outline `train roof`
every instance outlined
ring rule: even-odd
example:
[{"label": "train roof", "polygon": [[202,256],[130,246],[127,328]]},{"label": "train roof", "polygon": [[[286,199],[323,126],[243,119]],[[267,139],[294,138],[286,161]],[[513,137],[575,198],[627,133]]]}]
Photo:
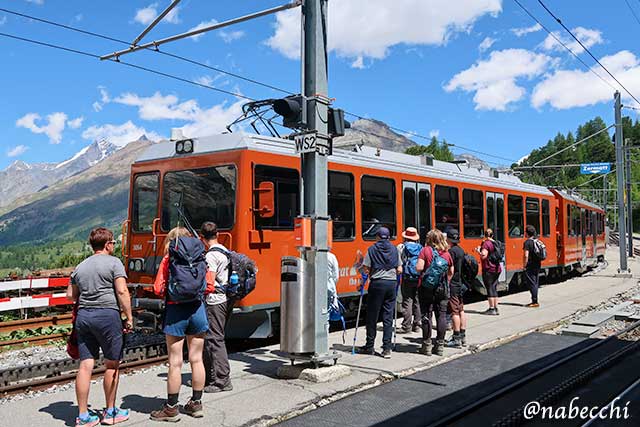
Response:
[{"label": "train roof", "polygon": [[581,204],[592,208],[593,209],[601,211],[603,210],[602,207],[584,199],[577,195],[568,193],[568,192],[556,189],[551,191],[553,191],[560,195],[563,198],[572,202]]},{"label": "train roof", "polygon": [[[329,161],[334,163],[373,168],[400,173],[408,173],[431,178],[446,179],[475,184],[483,184],[498,188],[509,189],[536,193],[548,196],[554,195],[546,187],[525,183],[512,174],[472,167],[468,164],[458,164],[435,160],[428,162],[426,157],[406,154],[372,147],[362,146],[357,151],[338,149],[334,149]],[[290,156],[296,156],[292,140],[238,132],[195,138],[193,155],[243,149],[280,154]],[[137,164],[148,161],[185,157],[175,153],[175,142],[168,141],[151,145],[134,163]]]}]

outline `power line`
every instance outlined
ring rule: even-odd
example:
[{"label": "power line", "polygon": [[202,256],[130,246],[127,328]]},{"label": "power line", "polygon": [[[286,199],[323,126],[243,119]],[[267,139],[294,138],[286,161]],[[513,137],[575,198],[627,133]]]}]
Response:
[{"label": "power line", "polygon": [[601,133],[602,133],[615,126],[616,125],[609,125],[609,126],[598,131],[580,140],[575,143],[568,146],[548,156],[543,159],[538,161],[531,166],[536,167],[541,163],[563,152],[576,146],[581,143],[590,139],[596,136]]},{"label": "power line", "polygon": [[631,11],[636,21],[640,24],[640,20],[637,15],[635,11],[632,7],[628,1],[629,0],[625,0],[625,4],[626,3],[628,7]]},{"label": "power line", "polygon": [[554,13],[550,11],[548,7],[541,0],[537,0],[540,4],[571,36],[592,58],[595,61],[611,76],[630,97],[640,106],[640,101],[614,76],[587,48],[573,33]]},{"label": "power line", "polygon": [[[218,88],[202,83],[197,82],[181,77],[153,69],[135,64],[116,60],[110,60],[111,62],[124,65],[130,67],[183,82],[191,84],[219,92],[236,97],[246,99],[250,101],[254,101],[254,99],[244,95]],[[100,56],[92,53],[70,48],[63,46],[18,36],[2,32],[0,32],[0,36],[34,44],[64,51],[97,59],[100,59]]]},{"label": "power line", "polygon": [[566,45],[563,41],[545,26],[527,9],[517,0],[513,1],[539,25],[552,37],[578,60],[582,63],[585,68],[590,71],[606,84],[613,89],[616,90],[616,88],[599,74]]}]

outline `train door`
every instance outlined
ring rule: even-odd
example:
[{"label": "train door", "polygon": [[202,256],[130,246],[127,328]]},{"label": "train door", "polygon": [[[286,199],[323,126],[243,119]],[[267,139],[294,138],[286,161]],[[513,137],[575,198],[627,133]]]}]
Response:
[{"label": "train door", "polygon": [[[499,241],[505,243],[504,226],[504,193],[486,192],[486,201],[487,223],[486,221],[487,228],[491,228],[494,233],[494,239]],[[506,281],[506,268],[507,263],[505,251],[505,260],[502,266],[502,270],[500,274],[499,281],[502,282]]]},{"label": "train door", "polygon": [[586,265],[587,253],[587,237],[588,231],[587,222],[588,216],[587,212],[584,208],[580,208],[581,237],[581,246],[582,250],[581,255],[581,265],[584,266]]},{"label": "train door", "polygon": [[430,198],[431,194],[429,184],[403,181],[403,225],[405,229],[408,227],[415,227],[419,232],[422,245],[425,241],[426,235],[431,228],[431,217],[430,210],[431,202]]},{"label": "train door", "polygon": [[132,232],[127,238],[127,242],[123,246],[123,250],[127,263],[128,274],[131,281],[145,282],[152,282],[163,254],[159,247],[160,242],[158,238],[160,233],[158,208],[159,202],[160,174],[156,171],[151,172],[139,173],[134,176],[133,182],[130,225],[128,229]]}]

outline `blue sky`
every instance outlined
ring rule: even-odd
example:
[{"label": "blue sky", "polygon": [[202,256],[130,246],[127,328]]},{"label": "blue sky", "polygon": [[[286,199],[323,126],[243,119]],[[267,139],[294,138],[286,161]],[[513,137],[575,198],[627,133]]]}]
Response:
[{"label": "blue sky", "polygon": [[[613,89],[590,73],[564,49],[556,44],[511,0],[331,0],[330,5],[330,94],[338,107],[424,135],[438,135],[452,143],[515,160],[560,132],[572,131],[583,122],[600,114],[608,124],[613,120]],[[188,136],[219,132],[239,114],[242,99],[119,65],[0,37],[2,102],[0,106],[0,170],[18,159],[30,162],[58,162],[68,158],[95,139],[104,137],[120,145],[145,133],[152,138],[168,136],[172,127],[182,127]],[[165,50],[298,93],[301,69],[297,57],[299,8],[206,34],[197,40],[186,39],[166,46]],[[640,27],[624,1],[545,1],[631,92],[640,96],[640,54],[637,43]],[[0,0],[0,7],[130,41],[171,1]],[[284,3],[287,0],[182,0],[177,12],[147,35],[146,42],[186,31],[204,22],[221,21]],[[123,60],[254,98],[281,97],[280,93],[150,52],[137,52]],[[0,11],[0,32],[99,54],[121,49],[123,45],[70,32]],[[528,9],[570,46],[588,65],[594,63],[544,11],[535,0],[520,0]],[[640,17],[640,0],[628,1]],[[610,81],[603,70],[595,70]],[[484,159],[505,163],[489,156]]]}]

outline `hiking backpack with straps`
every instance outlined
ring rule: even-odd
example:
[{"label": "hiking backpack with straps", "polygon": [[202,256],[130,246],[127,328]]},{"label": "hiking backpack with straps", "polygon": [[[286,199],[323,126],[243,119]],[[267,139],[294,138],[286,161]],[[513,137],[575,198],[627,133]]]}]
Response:
[{"label": "hiking backpack with straps", "polygon": [[[246,255],[214,246],[207,252],[219,252],[225,255],[228,260],[228,282],[225,291],[228,296],[235,299],[242,299],[254,290],[256,286],[256,277],[257,269],[254,261]],[[237,283],[232,283],[232,276],[235,271],[238,277]]]},{"label": "hiking backpack with straps", "polygon": [[490,239],[495,249],[488,254],[488,261],[492,264],[496,266],[500,265],[504,258],[505,248],[504,243],[497,240]]},{"label": "hiking backpack with straps", "polygon": [[534,255],[541,261],[546,259],[547,255],[546,245],[540,240],[538,239],[533,239]]},{"label": "hiking backpack with straps", "polygon": [[476,278],[478,274],[479,268],[478,262],[475,257],[471,254],[465,253],[462,260],[461,271],[461,279],[464,285],[469,289]]},{"label": "hiking backpack with straps", "polygon": [[206,277],[207,267],[204,255],[204,245],[200,240],[192,237],[179,237],[169,243],[169,279],[167,287],[167,297],[169,301],[180,303],[192,302],[202,300],[206,287]]},{"label": "hiking backpack with straps", "polygon": [[405,260],[403,264],[403,275],[406,279],[413,280],[418,280],[420,276],[416,268],[418,257],[423,247],[420,243],[414,242],[404,242],[403,255]]},{"label": "hiking backpack with straps", "polygon": [[422,276],[421,286],[434,290],[438,288],[443,282],[446,283],[446,277],[449,266],[448,261],[439,254],[437,250],[431,247],[432,255],[432,259],[431,263]]}]

